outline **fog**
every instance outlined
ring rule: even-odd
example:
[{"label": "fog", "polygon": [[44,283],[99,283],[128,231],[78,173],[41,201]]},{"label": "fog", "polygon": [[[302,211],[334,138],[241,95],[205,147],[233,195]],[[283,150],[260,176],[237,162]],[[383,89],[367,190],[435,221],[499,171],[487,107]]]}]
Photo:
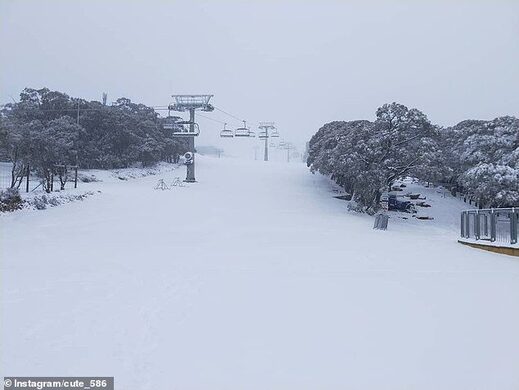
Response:
[{"label": "fog", "polygon": [[[211,103],[256,127],[261,120],[275,121],[284,139],[293,142],[300,148],[321,125],[332,120],[372,119],[377,107],[387,102],[396,101],[424,111],[432,121],[441,125],[450,125],[467,118],[490,119],[502,115],[519,115],[519,2],[415,2],[277,1],[179,1],[23,1],[1,0],[0,5],[0,104],[15,100],[24,87],[46,87],[91,100],[99,100],[105,91],[110,102],[121,96],[153,106],[166,105],[172,101],[171,94],[196,93],[215,94]],[[238,139],[224,144],[217,136],[224,120],[233,128],[241,123],[219,111],[202,114],[217,121],[197,117],[202,131],[197,144],[237,145]]]}]

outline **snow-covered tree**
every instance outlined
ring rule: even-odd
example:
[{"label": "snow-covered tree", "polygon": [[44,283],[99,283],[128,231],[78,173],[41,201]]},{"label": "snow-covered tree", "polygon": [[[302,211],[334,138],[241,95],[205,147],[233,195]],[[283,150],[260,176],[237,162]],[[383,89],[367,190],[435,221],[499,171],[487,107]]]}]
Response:
[{"label": "snow-covered tree", "polygon": [[519,205],[519,170],[505,165],[498,165],[490,163],[481,163],[470,169],[461,176],[460,181],[465,189],[478,200],[478,204],[488,207],[511,207]]},{"label": "snow-covered tree", "polygon": [[[375,121],[332,122],[322,127],[309,143],[309,152],[307,164],[315,171],[328,175],[352,194],[353,198],[370,212],[377,209],[381,193],[389,188],[396,180],[413,172],[425,172],[425,167],[439,167],[441,159],[437,141],[439,136],[437,127],[431,124],[423,113],[396,103],[384,105],[377,110]],[[429,169],[431,177],[435,169]]]},{"label": "snow-covered tree", "polygon": [[4,116],[0,116],[0,147],[2,150],[5,157],[12,164],[10,188],[19,188],[24,176],[26,175],[27,169],[29,149],[29,140],[28,133],[19,122]]},{"label": "snow-covered tree", "polygon": [[[512,183],[506,179],[514,176],[513,170],[519,170],[519,119],[512,117],[506,116],[497,118],[491,121],[471,120],[463,121],[452,127],[445,129],[442,133],[442,149],[446,165],[450,172],[450,181],[457,183],[462,191],[471,197],[478,199],[481,206],[489,206],[511,202],[515,199],[515,189]],[[490,187],[499,188],[497,192]],[[497,176],[493,180],[492,172]]]},{"label": "snow-covered tree", "polygon": [[[86,168],[121,168],[139,162],[145,165],[153,164],[161,160],[172,161],[178,160],[178,155],[187,152],[187,143],[172,136],[171,131],[165,130],[157,113],[150,107],[133,102],[126,98],[117,99],[111,107],[99,102],[73,98],[59,91],[52,91],[46,88],[38,89],[26,88],[20,93],[20,102],[7,104],[0,114],[3,122],[0,134],[0,155],[5,158],[12,150],[13,140],[19,138],[20,133],[27,133],[38,124],[42,131],[56,125],[55,120],[66,119],[73,123],[77,122],[79,109],[79,129],[79,136],[75,142],[75,149],[79,164]],[[30,142],[41,141],[39,131],[32,131]]]}]

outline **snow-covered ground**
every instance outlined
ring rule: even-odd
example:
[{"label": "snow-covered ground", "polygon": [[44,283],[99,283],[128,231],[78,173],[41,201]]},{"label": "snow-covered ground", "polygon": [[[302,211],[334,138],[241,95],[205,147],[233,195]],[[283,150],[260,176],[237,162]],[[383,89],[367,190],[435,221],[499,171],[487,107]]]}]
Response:
[{"label": "snow-covered ground", "polygon": [[0,375],[115,376],[117,389],[457,389],[519,389],[519,260],[458,245],[457,241],[459,210],[467,207],[451,197],[444,200],[432,189],[423,189],[433,206],[427,212],[434,213],[434,221],[391,218],[389,231],[374,231],[372,217],[347,212],[347,202],[333,198],[332,186],[325,178],[310,174],[303,164],[266,163],[236,159],[197,157],[197,183],[164,191],[153,189],[161,176],[168,184],[176,176],[184,177],[184,169],[126,181],[116,179],[82,185],[102,192],[96,196],[43,211],[25,210],[0,217],[2,262],[2,360]]}]

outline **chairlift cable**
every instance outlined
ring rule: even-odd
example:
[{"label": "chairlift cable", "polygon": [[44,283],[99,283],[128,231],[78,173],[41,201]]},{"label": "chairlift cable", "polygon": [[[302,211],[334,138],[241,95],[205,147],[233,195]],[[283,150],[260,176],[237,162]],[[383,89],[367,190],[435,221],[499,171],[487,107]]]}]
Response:
[{"label": "chairlift cable", "polygon": [[[230,113],[215,106],[214,105],[214,109],[219,111],[235,119],[240,122],[243,122],[244,120],[244,119]],[[245,121],[250,125],[254,125],[258,123],[254,121],[247,121],[249,120]],[[256,126],[251,126],[254,127]]]},{"label": "chairlift cable", "polygon": [[199,113],[197,113],[197,116],[199,116],[212,121],[222,124],[225,124],[228,123],[217,119],[212,118]]},{"label": "chairlift cable", "polygon": [[219,111],[237,120],[241,122],[243,122],[243,119],[236,116],[227,112],[228,111],[225,111],[215,106],[214,108]]}]

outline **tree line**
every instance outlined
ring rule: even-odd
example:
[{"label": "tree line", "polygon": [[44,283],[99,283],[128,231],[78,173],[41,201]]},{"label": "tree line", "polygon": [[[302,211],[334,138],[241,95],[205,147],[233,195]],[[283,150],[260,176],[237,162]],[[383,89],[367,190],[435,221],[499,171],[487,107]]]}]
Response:
[{"label": "tree line", "polygon": [[330,122],[321,127],[308,143],[307,164],[313,172],[317,171],[330,177],[350,194],[361,210],[374,213],[379,207],[380,198],[383,192],[390,190],[395,181],[406,176],[412,176],[427,182],[446,185],[453,191],[461,192],[475,201],[481,207],[510,207],[519,205],[519,119],[509,116],[500,117],[490,121],[476,120],[465,120],[454,126],[445,128],[432,124],[424,113],[397,103],[384,105],[376,110],[376,120],[340,121]]},{"label": "tree line", "polygon": [[28,167],[44,179],[44,188],[49,192],[51,176],[57,174],[61,177],[64,173],[60,166],[77,165],[83,168],[96,168],[107,169],[128,167],[137,163],[148,166],[160,161],[177,162],[179,155],[187,151],[187,141],[172,137],[171,130],[164,130],[159,116],[154,109],[143,104],[135,103],[126,98],[120,98],[110,105],[106,105],[105,96],[104,102],[92,101],[71,97],[64,93],[43,88],[39,89],[26,88],[21,92],[19,102],[6,104],[0,112],[0,159],[13,163],[11,188],[19,187]]}]

